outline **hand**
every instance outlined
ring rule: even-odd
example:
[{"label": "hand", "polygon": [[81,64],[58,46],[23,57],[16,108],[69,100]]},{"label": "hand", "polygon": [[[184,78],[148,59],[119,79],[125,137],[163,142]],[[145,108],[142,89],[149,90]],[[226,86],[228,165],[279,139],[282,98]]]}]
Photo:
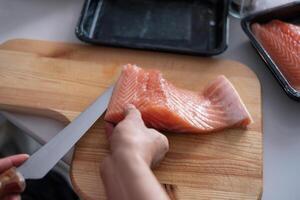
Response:
[{"label": "hand", "polygon": [[121,199],[126,200],[151,200],[155,199],[160,200],[169,200],[167,195],[150,169],[156,165],[162,160],[169,148],[168,140],[164,135],[153,129],[150,129],[145,126],[140,113],[133,105],[128,105],[125,110],[125,117],[115,128],[111,124],[107,124],[106,131],[110,145],[111,153],[103,161],[101,165],[101,176],[104,183],[107,195],[109,200],[117,200]]},{"label": "hand", "polygon": [[163,159],[169,148],[168,138],[156,130],[147,128],[144,123],[142,119],[141,114],[133,105],[128,105],[125,110],[125,119],[119,123],[115,128],[111,124],[107,124],[106,131],[109,137],[110,148],[112,156],[116,155],[129,156],[134,155],[139,157],[143,159],[148,165],[153,167],[157,165]]},{"label": "hand", "polygon": [[[8,157],[1,159],[0,160],[0,174],[4,172],[10,168],[13,167],[17,167],[23,163],[23,162],[27,160],[29,156],[26,154],[18,154],[20,155],[16,155]],[[6,196],[5,195],[4,200],[18,200],[20,199],[20,195],[18,194],[12,194],[10,195]]]}]

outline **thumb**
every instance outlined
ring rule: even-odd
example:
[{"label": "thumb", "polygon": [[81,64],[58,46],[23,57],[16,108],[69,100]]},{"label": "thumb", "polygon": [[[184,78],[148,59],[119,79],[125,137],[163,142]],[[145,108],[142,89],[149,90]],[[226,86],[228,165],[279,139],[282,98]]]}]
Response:
[{"label": "thumb", "polygon": [[127,104],[129,105],[125,106],[124,111],[126,121],[127,120],[131,120],[138,123],[141,122],[143,125],[144,123],[142,119],[140,111],[133,105],[131,104]]},{"label": "thumb", "polygon": [[0,159],[0,172],[2,172],[14,166],[17,167],[20,165],[29,158],[29,155],[25,154],[17,154],[19,155],[15,155]]},{"label": "thumb", "polygon": [[112,135],[114,128],[113,124],[109,123],[110,122],[105,122],[105,132],[108,138],[110,138],[111,134]]}]

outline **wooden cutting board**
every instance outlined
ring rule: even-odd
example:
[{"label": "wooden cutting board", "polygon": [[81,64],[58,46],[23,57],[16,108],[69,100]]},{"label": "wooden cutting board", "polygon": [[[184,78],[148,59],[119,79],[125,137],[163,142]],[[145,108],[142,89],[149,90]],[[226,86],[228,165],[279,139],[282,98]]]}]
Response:
[{"label": "wooden cutting board", "polygon": [[[254,200],[261,199],[262,189],[262,127],[261,104],[261,91],[259,82],[255,74],[245,66],[239,62],[171,54],[93,46],[29,40],[13,40],[0,45],[0,52],[0,109],[19,110],[25,112],[46,115],[67,122],[71,121],[93,101],[117,76],[121,65],[128,63],[135,63],[145,68],[156,68],[162,71],[165,77],[176,85],[191,90],[199,91],[219,74],[225,74],[235,86],[253,117],[254,123],[245,130],[234,129],[212,134],[201,135],[179,134],[167,134],[170,144],[170,151],[159,167],[153,170],[155,174],[172,199],[181,200],[193,199],[232,200]],[[100,118],[83,138],[77,143],[71,169],[71,177],[76,192],[84,199],[106,199],[101,180],[99,168],[102,159],[108,152],[108,145],[103,132],[103,122]]]}]

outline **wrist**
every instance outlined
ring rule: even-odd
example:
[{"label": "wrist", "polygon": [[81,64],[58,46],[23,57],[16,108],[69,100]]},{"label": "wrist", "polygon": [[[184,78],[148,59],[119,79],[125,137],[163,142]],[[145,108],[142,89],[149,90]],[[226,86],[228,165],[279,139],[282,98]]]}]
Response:
[{"label": "wrist", "polygon": [[135,151],[129,150],[116,150],[118,151],[114,151],[111,155],[111,159],[115,162],[123,165],[126,164],[135,164],[133,165],[141,164],[145,164],[149,167],[150,166],[150,162],[149,159],[146,158],[146,156],[143,156]]},{"label": "wrist", "polygon": [[147,163],[144,158],[137,153],[133,151],[126,150],[124,151],[115,151],[111,154],[104,158],[103,162],[101,164],[100,168],[101,174],[105,174],[108,172],[106,171],[111,171],[112,169],[117,170],[117,168],[133,168],[142,166],[146,166],[148,167],[151,165]]}]

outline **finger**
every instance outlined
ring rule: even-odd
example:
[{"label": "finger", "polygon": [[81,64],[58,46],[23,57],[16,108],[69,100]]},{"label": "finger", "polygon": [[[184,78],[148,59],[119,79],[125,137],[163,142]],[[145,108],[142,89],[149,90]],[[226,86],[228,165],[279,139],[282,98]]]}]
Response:
[{"label": "finger", "polygon": [[112,134],[114,129],[114,125],[108,122],[105,122],[105,132],[108,138],[110,138],[110,137]]},{"label": "finger", "polygon": [[144,124],[143,120],[142,119],[140,111],[133,105],[131,104],[127,104],[129,105],[125,106],[124,111],[126,121],[127,120],[131,120],[137,122],[137,123],[142,122]]},{"label": "finger", "polygon": [[15,195],[10,195],[4,198],[4,200],[21,200],[21,199],[20,195],[14,194]]},{"label": "finger", "polygon": [[158,136],[158,140],[157,140],[159,143],[156,149],[157,151],[157,155],[159,156],[155,156],[155,157],[152,162],[151,165],[152,168],[156,167],[163,159],[168,151],[169,151],[169,143],[168,138],[164,135],[160,133],[159,133],[160,135]]},{"label": "finger", "polygon": [[20,165],[29,158],[29,155],[27,154],[17,154],[19,155],[15,155],[7,157],[5,158],[10,160],[11,160],[11,161],[14,167],[15,165],[16,167]]},{"label": "finger", "polygon": [[127,104],[124,108],[125,117],[126,116],[130,114],[130,110],[131,111],[135,109],[137,108],[132,104]]},{"label": "finger", "polygon": [[14,166],[17,167],[20,165],[29,158],[29,155],[25,154],[21,154],[17,155],[11,156],[4,158],[0,159],[0,172],[2,172]]}]

